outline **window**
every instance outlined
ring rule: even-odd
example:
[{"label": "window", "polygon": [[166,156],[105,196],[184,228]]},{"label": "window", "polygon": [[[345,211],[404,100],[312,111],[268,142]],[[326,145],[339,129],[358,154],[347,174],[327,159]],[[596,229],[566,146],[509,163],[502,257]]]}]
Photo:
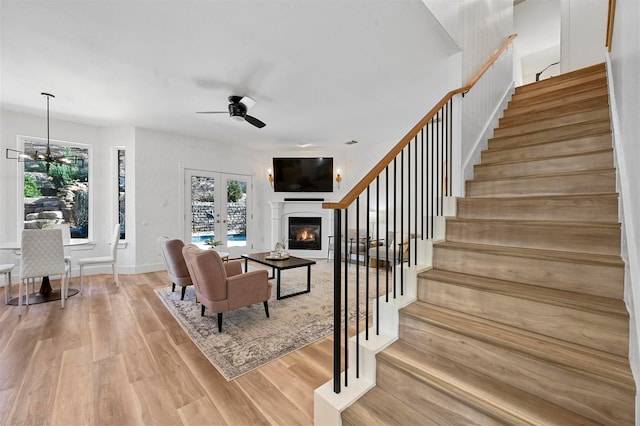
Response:
[{"label": "window", "polygon": [[118,205],[118,223],[120,223],[120,239],[125,239],[126,235],[125,210],[126,179],[125,170],[125,149],[117,149],[117,183]]},{"label": "window", "polygon": [[[88,238],[89,232],[89,149],[88,145],[73,144],[68,142],[50,141],[51,156],[55,158],[64,157],[71,160],[71,164],[53,163],[48,164],[43,161],[36,161],[28,160],[24,161],[23,177],[24,229],[42,228],[44,224],[61,223],[69,223],[72,238]],[[27,154],[44,153],[47,149],[47,141],[43,139],[31,138],[24,138],[23,143],[23,151]]]}]

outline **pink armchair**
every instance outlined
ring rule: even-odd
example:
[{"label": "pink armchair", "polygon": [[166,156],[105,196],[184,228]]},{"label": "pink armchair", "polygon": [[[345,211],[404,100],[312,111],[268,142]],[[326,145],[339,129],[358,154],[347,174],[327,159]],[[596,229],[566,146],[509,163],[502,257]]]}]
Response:
[{"label": "pink armchair", "polygon": [[167,273],[172,282],[172,291],[175,291],[176,285],[182,286],[181,300],[184,300],[186,289],[188,285],[192,285],[192,280],[190,275],[182,253],[182,249],[184,245],[183,241],[179,239],[169,239],[166,237],[160,237],[158,240],[165,262]]},{"label": "pink armchair", "polygon": [[197,298],[202,305],[201,315],[204,315],[205,307],[217,313],[218,331],[222,332],[222,313],[257,303],[263,302],[267,319],[269,316],[268,301],[271,296],[272,285],[268,281],[268,275],[266,270],[261,270],[242,273],[241,261],[223,262],[218,253],[213,250],[202,250],[193,244],[188,244],[181,249],[196,291]]}]

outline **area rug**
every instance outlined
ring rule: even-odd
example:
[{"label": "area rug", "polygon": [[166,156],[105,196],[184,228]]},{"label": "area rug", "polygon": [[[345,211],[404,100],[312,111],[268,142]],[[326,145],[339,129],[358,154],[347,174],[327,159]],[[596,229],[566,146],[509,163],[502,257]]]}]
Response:
[{"label": "area rug", "polygon": [[[192,286],[188,287],[184,300],[180,300],[180,291],[172,292],[170,287],[155,290],[158,296],[201,351],[224,377],[230,381],[269,362],[317,341],[333,332],[333,264],[320,259],[311,268],[311,292],[282,300],[275,300],[276,287],[275,279],[270,280],[273,285],[272,298],[269,302],[270,319],[266,317],[262,303],[223,314],[223,333],[218,333],[216,314],[207,310],[204,317],[200,316],[201,307],[194,303],[195,291]],[[283,295],[305,289],[307,267],[281,271],[281,286]],[[355,267],[349,267],[349,275],[350,323],[355,319]],[[360,284],[361,319],[364,306],[364,284]],[[360,267],[360,281],[364,282],[365,269]]]}]

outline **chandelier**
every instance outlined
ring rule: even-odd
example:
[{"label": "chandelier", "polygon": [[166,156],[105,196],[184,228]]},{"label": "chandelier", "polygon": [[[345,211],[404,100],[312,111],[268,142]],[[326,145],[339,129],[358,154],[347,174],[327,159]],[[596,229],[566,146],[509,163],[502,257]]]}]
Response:
[{"label": "chandelier", "polygon": [[6,158],[17,160],[20,162],[29,161],[40,161],[45,163],[46,172],[49,172],[50,166],[52,163],[65,164],[73,164],[75,160],[62,156],[58,157],[51,154],[50,141],[50,130],[49,107],[50,98],[54,98],[55,96],[51,94],[42,92],[41,95],[46,97],[47,113],[47,145],[45,153],[40,153],[36,150],[34,154],[28,154],[24,152],[8,148],[6,150]]}]

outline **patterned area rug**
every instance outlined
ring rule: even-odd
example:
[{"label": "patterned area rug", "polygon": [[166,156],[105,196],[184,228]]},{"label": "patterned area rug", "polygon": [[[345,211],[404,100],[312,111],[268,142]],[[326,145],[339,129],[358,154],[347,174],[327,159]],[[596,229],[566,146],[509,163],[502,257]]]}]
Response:
[{"label": "patterned area rug", "polygon": [[[320,259],[311,268],[311,292],[282,300],[275,300],[276,287],[275,279],[271,280],[273,285],[272,298],[269,302],[270,319],[266,317],[262,303],[223,314],[223,333],[218,333],[216,314],[206,309],[204,318],[200,316],[200,305],[195,304],[195,289],[188,286],[184,301],[180,301],[180,291],[171,292],[171,287],[156,290],[157,295],[203,353],[224,377],[229,381],[256,368],[325,337],[333,332],[333,264]],[[282,295],[305,289],[307,267],[282,271],[281,279]],[[350,287],[355,288],[355,267],[350,267]],[[355,308],[351,302],[350,322],[355,316]],[[361,307],[364,300],[364,284],[361,284]],[[349,300],[355,300],[354,290],[349,290]],[[360,275],[363,282],[364,269],[360,268]]]}]

